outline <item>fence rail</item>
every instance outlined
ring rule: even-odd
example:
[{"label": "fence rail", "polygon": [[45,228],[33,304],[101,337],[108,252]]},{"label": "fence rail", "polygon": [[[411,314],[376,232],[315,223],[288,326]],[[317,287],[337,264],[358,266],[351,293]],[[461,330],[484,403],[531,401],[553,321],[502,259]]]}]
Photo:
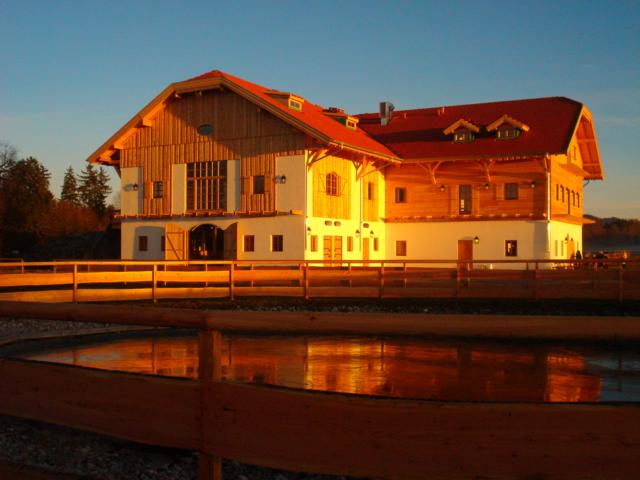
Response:
[{"label": "fence rail", "polygon": [[[636,404],[565,404],[440,402],[373,398],[354,395],[320,394],[287,389],[221,382],[221,331],[234,332],[255,330],[285,333],[339,329],[356,332],[371,332],[372,325],[398,332],[424,332],[444,322],[420,314],[397,318],[327,314],[266,315],[262,312],[219,312],[84,305],[52,305],[0,302],[0,317],[47,318],[98,322],[196,328],[199,332],[199,380],[189,380],[103,371],[0,357],[0,413],[49,422],[144,443],[199,451],[199,479],[221,479],[221,457],[264,466],[301,471],[382,478],[541,478],[551,474],[559,478],[632,478],[640,469],[640,437],[636,428],[640,423],[640,406]],[[604,319],[588,316],[580,320],[597,335],[640,339],[639,318]],[[542,333],[552,326],[567,328],[567,323],[543,317],[525,320],[527,325]],[[497,327],[495,319],[480,317],[466,323],[463,330]]]},{"label": "fence rail", "polygon": [[272,296],[314,298],[500,298],[545,299],[563,298],[584,299],[640,299],[640,260],[596,259],[579,261],[507,260],[460,262],[454,260],[386,261],[344,261],[340,263],[311,261],[263,261],[257,262],[237,261],[215,262],[78,261],[0,263],[0,301],[84,302],[116,300],[151,300],[183,298],[228,298],[256,296]]}]

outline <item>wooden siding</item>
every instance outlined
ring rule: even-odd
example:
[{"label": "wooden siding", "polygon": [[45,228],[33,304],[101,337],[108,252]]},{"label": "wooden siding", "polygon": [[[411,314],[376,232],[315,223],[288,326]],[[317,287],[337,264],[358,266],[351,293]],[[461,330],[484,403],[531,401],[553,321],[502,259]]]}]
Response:
[{"label": "wooden siding", "polygon": [[[352,161],[337,157],[329,156],[313,164],[313,215],[317,217],[347,219],[351,219],[350,205],[351,207],[351,188],[353,165]],[[328,195],[326,192],[326,175],[333,172],[338,175],[339,179],[338,186],[338,195]]]},{"label": "wooden siding", "polygon": [[[273,184],[276,156],[304,154],[305,135],[289,125],[236,94],[225,91],[207,91],[200,95],[194,94],[173,99],[152,118],[152,126],[139,128],[123,142],[120,154],[122,167],[142,167],[143,183],[143,214],[171,214],[171,164],[221,160],[241,160],[242,191],[241,200],[241,210],[254,212],[275,211],[275,200]],[[265,194],[253,195],[250,186],[250,179],[256,175],[264,175],[269,183],[265,189]],[[164,181],[164,196],[160,199],[153,199],[150,193],[154,181]],[[214,133],[207,136],[199,135],[196,130],[201,124],[212,124]]]},{"label": "wooden siding", "polygon": [[[490,178],[488,182],[480,162],[451,162],[441,165],[436,171],[434,185],[427,171],[418,165],[405,165],[401,167],[391,167],[386,170],[386,218],[392,219],[418,216],[422,217],[445,218],[468,217],[459,214],[458,198],[459,185],[472,185],[472,217],[491,218],[504,216],[542,216],[546,211],[546,177],[541,163],[537,159],[524,162],[505,162],[493,164],[490,168]],[[504,200],[505,183],[518,183],[518,200]],[[395,203],[395,188],[406,188],[407,198],[405,203]],[[535,188],[531,188],[531,181],[535,182]],[[440,191],[441,185],[445,187],[444,191]],[[489,188],[484,188],[487,183]]]},{"label": "wooden siding", "polygon": [[[381,194],[381,189],[380,176],[379,172],[374,172],[364,176],[362,179],[363,197],[363,217],[364,221],[379,221],[378,202],[379,197]],[[372,184],[372,199],[368,198],[368,184]]]},{"label": "wooden siding", "polygon": [[[559,156],[553,161],[551,169],[551,216],[567,216],[583,218],[583,178],[572,171],[572,164],[567,162],[566,156]],[[579,201],[574,201],[575,195],[579,195]],[[562,192],[564,188],[564,196]]]}]

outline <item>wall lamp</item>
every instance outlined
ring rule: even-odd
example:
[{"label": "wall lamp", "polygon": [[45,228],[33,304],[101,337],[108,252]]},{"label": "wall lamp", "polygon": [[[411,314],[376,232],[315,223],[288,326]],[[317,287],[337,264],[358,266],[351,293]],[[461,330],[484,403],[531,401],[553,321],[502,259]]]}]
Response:
[{"label": "wall lamp", "polygon": [[445,187],[442,183],[439,188],[440,192],[444,192],[445,191]]},{"label": "wall lamp", "polygon": [[361,233],[359,229],[358,228],[355,232],[355,236],[358,237],[360,237]]},{"label": "wall lamp", "polygon": [[132,186],[133,191],[136,192],[139,190],[139,185],[136,183],[135,182]]},{"label": "wall lamp", "polygon": [[475,236],[473,240],[474,244],[479,244],[479,242],[480,240],[478,236]]},{"label": "wall lamp", "polygon": [[372,229],[370,232],[370,237],[373,238],[374,236],[374,232]]},{"label": "wall lamp", "polygon": [[483,187],[484,187],[485,190],[488,190],[490,186],[489,183],[485,183]]},{"label": "wall lamp", "polygon": [[530,186],[533,190],[534,189],[536,188],[536,184],[533,180],[530,184]]},{"label": "wall lamp", "polygon": [[275,178],[275,182],[278,184],[286,184],[286,175],[282,174],[284,175],[276,176]]}]

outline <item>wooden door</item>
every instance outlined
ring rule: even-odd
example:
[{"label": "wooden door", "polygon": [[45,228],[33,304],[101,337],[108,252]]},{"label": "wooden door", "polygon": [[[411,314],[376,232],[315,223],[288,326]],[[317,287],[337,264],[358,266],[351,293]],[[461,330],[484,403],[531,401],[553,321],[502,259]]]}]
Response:
[{"label": "wooden door", "polygon": [[[460,263],[460,268],[468,269],[472,269],[472,263],[470,263],[473,259],[473,240],[458,240],[458,260]],[[470,262],[468,263],[461,263],[463,262]]]},{"label": "wooden door", "polygon": [[342,260],[342,237],[340,236],[334,236],[333,238],[332,259],[335,260]]},{"label": "wooden door", "polygon": [[330,236],[323,236],[323,260],[327,261],[332,259],[332,237]]},{"label": "wooden door", "polygon": [[323,236],[323,259],[327,261],[336,260],[342,260],[342,236]]},{"label": "wooden door", "polygon": [[362,243],[363,251],[363,260],[369,260],[369,253],[370,255],[369,246],[369,238],[364,238],[362,239],[363,245]]},{"label": "wooden door", "polygon": [[187,250],[188,242],[187,237],[188,233],[179,226],[174,224],[165,224],[165,260],[187,260]]},{"label": "wooden door", "polygon": [[237,260],[237,223],[234,223],[227,228],[224,232],[224,236],[223,257],[224,260]]}]

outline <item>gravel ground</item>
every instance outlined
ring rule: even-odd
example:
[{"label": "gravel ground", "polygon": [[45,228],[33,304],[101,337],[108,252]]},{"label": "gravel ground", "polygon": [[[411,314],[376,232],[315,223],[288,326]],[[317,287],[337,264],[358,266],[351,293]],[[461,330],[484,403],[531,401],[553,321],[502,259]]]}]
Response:
[{"label": "gravel ground", "polygon": [[[86,479],[117,480],[186,480],[197,478],[197,457],[195,452],[146,446],[80,431],[12,417],[0,416],[0,461],[41,468],[47,471],[79,475]],[[162,306],[203,309],[298,310],[357,312],[414,312],[483,314],[487,313],[553,315],[640,315],[640,303],[594,302],[514,302],[493,302],[483,301],[461,302],[354,301],[349,303],[288,301],[280,299],[251,299],[240,303],[225,301],[194,301],[164,302]],[[22,339],[74,335],[112,331],[124,331],[127,327],[83,323],[21,319],[0,319],[0,345]],[[223,466],[224,480],[312,480],[346,478],[279,471],[224,460]]]}]

